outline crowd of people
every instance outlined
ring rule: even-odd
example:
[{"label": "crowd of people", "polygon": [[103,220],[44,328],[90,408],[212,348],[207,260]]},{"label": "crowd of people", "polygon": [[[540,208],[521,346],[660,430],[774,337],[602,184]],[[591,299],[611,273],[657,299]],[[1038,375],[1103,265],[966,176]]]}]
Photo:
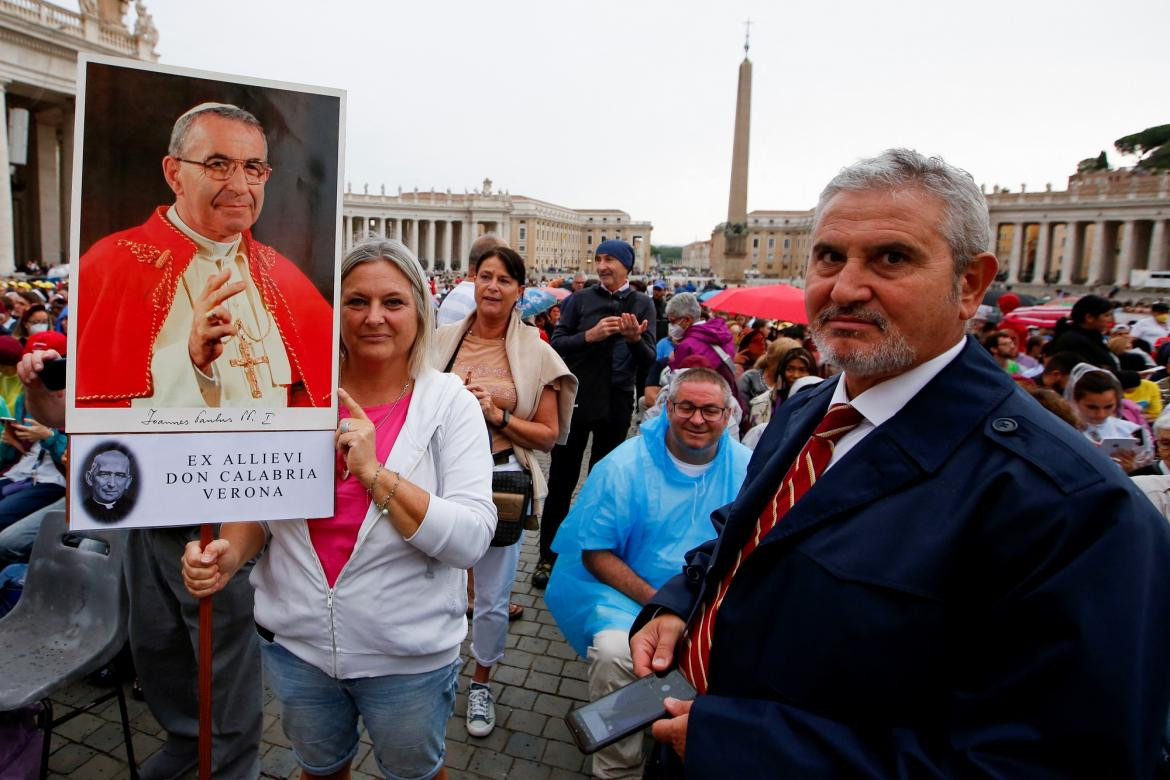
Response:
[{"label": "crowd of people", "polygon": [[[650,757],[638,732],[594,754],[596,777],[717,777],[1104,777],[1150,777],[1159,764],[1170,693],[1170,531],[1170,417],[1161,412],[1170,352],[1170,308],[1159,303],[1131,331],[1107,298],[1084,295],[1056,328],[1019,330],[978,313],[996,273],[984,198],[970,176],[937,158],[894,149],[846,168],[824,189],[816,210],[806,285],[807,325],[708,312],[694,293],[631,280],[635,251],[617,239],[596,246],[596,279],[573,278],[571,294],[537,321],[518,311],[528,276],[521,257],[495,235],[476,239],[467,262],[476,306],[462,321],[436,328],[435,307],[448,280],[429,280],[412,251],[398,241],[372,238],[355,245],[342,261],[335,515],[287,522],[223,524],[206,547],[187,531],[134,531],[131,647],[148,704],[166,731],[166,745],[139,770],[146,780],[181,776],[196,763],[192,616],[199,598],[216,593],[214,774],[253,778],[259,773],[260,667],[282,708],[281,724],[306,777],[348,778],[363,723],[385,777],[445,777],[445,729],[454,709],[468,616],[474,669],[467,693],[466,732],[484,739],[497,723],[491,675],[506,654],[511,591],[524,532],[539,529],[540,559],[531,576],[566,639],[586,662],[593,700],[647,674],[678,667],[699,695],[664,701]],[[64,408],[38,378],[45,361],[63,354],[64,318],[18,294],[24,345],[9,356],[21,380],[1,453],[16,462],[0,482],[0,518],[20,520],[62,496]],[[535,457],[549,452],[548,480]],[[587,449],[587,477],[574,501]]]}]

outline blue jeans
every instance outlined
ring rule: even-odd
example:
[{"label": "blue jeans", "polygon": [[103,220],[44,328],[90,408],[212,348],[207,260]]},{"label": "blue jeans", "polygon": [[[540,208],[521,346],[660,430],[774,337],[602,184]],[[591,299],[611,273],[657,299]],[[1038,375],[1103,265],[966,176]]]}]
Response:
[{"label": "blue jeans", "polygon": [[311,774],[330,774],[348,765],[357,752],[359,738],[358,715],[362,718],[372,742],[374,756],[384,776],[393,780],[419,780],[432,778],[444,766],[446,725],[453,712],[460,665],[459,661],[431,672],[366,678],[338,679],[302,660],[277,643],[261,640],[261,652],[265,676],[282,706],[282,726],[302,767]]},{"label": "blue jeans", "polygon": [[61,499],[31,513],[0,531],[0,569],[11,563],[29,562],[31,551],[45,514],[51,511],[59,511],[65,509],[65,500]]}]

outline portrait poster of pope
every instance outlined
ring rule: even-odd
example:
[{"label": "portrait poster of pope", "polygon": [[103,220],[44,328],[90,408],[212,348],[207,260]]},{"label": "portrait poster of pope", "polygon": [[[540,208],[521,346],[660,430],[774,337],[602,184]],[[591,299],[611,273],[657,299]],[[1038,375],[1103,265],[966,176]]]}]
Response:
[{"label": "portrait poster of pope", "polygon": [[336,336],[332,319],[340,235],[343,94],[338,91],[251,80],[90,56],[80,65],[74,198],[68,414],[70,432],[134,432],[327,429],[335,426]]},{"label": "portrait poster of pope", "polygon": [[79,61],[71,222],[70,323],[66,397],[68,430],[74,455],[84,456],[71,476],[70,522],[74,527],[200,523],[206,516],[269,519],[330,515],[338,336],[333,315],[339,265],[345,98],[343,91],[85,55]]}]

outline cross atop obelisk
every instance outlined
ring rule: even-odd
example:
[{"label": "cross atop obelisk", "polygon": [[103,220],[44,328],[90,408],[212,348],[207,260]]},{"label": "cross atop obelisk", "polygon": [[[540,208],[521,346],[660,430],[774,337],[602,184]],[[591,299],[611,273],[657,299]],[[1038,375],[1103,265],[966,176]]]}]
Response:
[{"label": "cross atop obelisk", "polygon": [[748,55],[748,53],[750,46],[750,30],[751,22],[750,18],[745,21],[745,43],[744,43],[745,59]]}]

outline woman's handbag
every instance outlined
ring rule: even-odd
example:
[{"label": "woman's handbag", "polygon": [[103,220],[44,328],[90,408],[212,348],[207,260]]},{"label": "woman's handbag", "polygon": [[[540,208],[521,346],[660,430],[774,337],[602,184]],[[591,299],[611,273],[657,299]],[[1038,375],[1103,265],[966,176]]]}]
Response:
[{"label": "woman's handbag", "polygon": [[497,547],[508,546],[515,543],[521,536],[528,511],[532,505],[533,491],[532,477],[526,470],[493,472],[492,497],[497,510],[498,519],[495,534],[490,544]]}]

